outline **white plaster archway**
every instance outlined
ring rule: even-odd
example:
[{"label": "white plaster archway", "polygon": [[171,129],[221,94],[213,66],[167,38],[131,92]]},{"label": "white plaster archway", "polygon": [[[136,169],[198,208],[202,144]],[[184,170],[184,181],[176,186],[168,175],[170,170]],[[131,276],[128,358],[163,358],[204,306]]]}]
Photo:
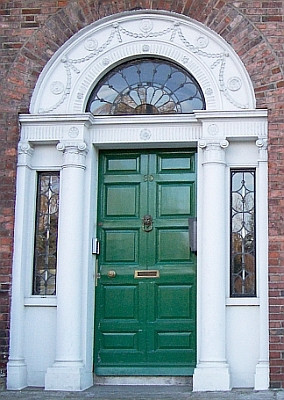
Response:
[{"label": "white plaster archway", "polygon": [[[94,23],[78,32],[58,50],[42,71],[33,94],[29,114],[20,116],[21,128],[16,215],[16,230],[20,232],[33,231],[32,221],[27,221],[24,214],[32,211],[28,202],[22,199],[35,193],[34,183],[37,170],[62,169],[61,206],[65,205],[60,229],[70,238],[59,242],[58,272],[71,274],[68,287],[60,278],[57,299],[37,299],[31,295],[28,288],[32,256],[23,257],[25,242],[16,241],[15,246],[10,357],[8,367],[8,386],[12,389],[19,389],[30,384],[41,384],[45,375],[45,389],[81,390],[93,384],[92,363],[94,295],[93,268],[91,244],[95,223],[95,180],[97,164],[97,150],[101,148],[166,147],[196,147],[198,152],[198,316],[198,357],[194,380],[194,390],[229,390],[232,384],[247,385],[260,389],[268,388],[267,285],[267,217],[265,197],[266,189],[266,148],[267,128],[266,111],[255,109],[255,97],[250,79],[240,59],[229,45],[218,35],[198,22],[174,13],[143,10],[110,16]],[[157,57],[178,63],[196,78],[205,96],[206,109],[189,115],[96,117],[85,111],[87,100],[94,86],[104,74],[120,63],[139,57]],[[261,281],[258,298],[237,302],[228,298],[228,170],[230,166],[252,166],[258,168],[259,210],[257,224],[260,239],[258,269]],[[36,366],[43,371],[36,382],[32,381],[27,352],[32,348],[17,332],[29,332],[25,311],[30,307],[43,324],[43,308],[53,307],[54,327],[48,328],[53,339],[54,363]],[[228,352],[228,331],[233,339],[237,337],[232,328],[243,314],[234,312],[244,305],[248,316],[252,307],[254,321],[262,321],[257,330],[258,340],[255,345],[255,362],[250,368],[250,381],[238,371],[231,374],[230,369],[240,371],[242,367],[235,354]],[[73,207],[78,211],[76,219],[66,217]],[[68,185],[73,185],[73,205],[69,201]],[[82,295],[70,298],[70,289]],[[26,238],[31,249],[31,234]],[[67,270],[64,261],[67,256],[69,265]],[[233,313],[225,309],[234,305]],[[78,260],[82,260],[78,275]],[[71,309],[78,311],[76,315],[72,314]],[[207,274],[208,268],[215,273]],[[67,351],[72,347],[71,356]]]},{"label": "white plaster archway", "polygon": [[148,11],[138,11],[105,18],[83,29],[72,37],[52,58],[46,66],[41,75],[33,95],[30,110],[32,114],[43,113],[84,113],[87,98],[99,78],[116,65],[127,59],[146,56],[162,57],[177,62],[191,73],[198,81],[203,91],[206,100],[207,110],[242,110],[255,108],[255,100],[252,85],[248,75],[239,58],[228,44],[218,35],[203,25],[190,19],[173,13]]}]

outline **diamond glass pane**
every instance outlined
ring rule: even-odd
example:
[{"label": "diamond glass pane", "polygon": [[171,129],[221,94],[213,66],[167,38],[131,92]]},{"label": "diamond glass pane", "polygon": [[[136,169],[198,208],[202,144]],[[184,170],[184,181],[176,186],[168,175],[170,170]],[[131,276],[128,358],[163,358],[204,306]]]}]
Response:
[{"label": "diamond glass pane", "polygon": [[33,295],[56,295],[56,275],[57,253],[58,214],[59,202],[59,172],[43,172],[38,174],[37,206],[36,215],[35,240],[34,255],[33,293]]},{"label": "diamond glass pane", "polygon": [[255,170],[232,170],[231,173],[231,296],[236,297],[256,296],[256,286],[255,231]]},{"label": "diamond glass pane", "polygon": [[110,71],[99,83],[93,91],[89,99],[86,110],[96,115],[123,115],[146,114],[162,114],[191,113],[195,110],[200,110],[205,109],[205,101],[200,87],[197,82],[190,74],[180,67],[163,60],[151,59],[141,59],[123,64]]}]

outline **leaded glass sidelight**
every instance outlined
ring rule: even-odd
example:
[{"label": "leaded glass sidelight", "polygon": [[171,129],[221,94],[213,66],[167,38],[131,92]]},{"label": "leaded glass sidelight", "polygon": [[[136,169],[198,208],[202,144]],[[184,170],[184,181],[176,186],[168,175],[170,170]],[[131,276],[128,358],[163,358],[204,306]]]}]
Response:
[{"label": "leaded glass sidelight", "polygon": [[191,113],[195,110],[200,110],[205,109],[205,102],[203,94],[199,85],[193,77],[181,67],[168,62],[164,60],[152,59],[141,59],[122,64],[112,70],[100,81],[91,94],[86,109],[95,115],[124,115],[147,114],[162,114]]},{"label": "leaded glass sidelight", "polygon": [[235,297],[256,296],[256,268],[255,245],[255,170],[251,169],[239,170],[231,170],[231,296]]},{"label": "leaded glass sidelight", "polygon": [[34,260],[33,289],[33,295],[55,295],[56,291],[56,274],[57,252],[58,215],[59,203],[59,172],[40,172],[38,175],[37,198],[36,220],[35,233]]}]

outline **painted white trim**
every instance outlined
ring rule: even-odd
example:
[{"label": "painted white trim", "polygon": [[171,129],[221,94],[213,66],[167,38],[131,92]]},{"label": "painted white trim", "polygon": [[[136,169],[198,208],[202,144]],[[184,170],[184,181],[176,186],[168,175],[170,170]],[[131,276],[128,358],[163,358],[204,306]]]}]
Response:
[{"label": "painted white trim", "polygon": [[259,306],[260,304],[260,300],[258,297],[254,297],[250,298],[251,297],[237,298],[232,298],[228,297],[230,298],[226,298],[226,306]]},{"label": "painted white trim", "polygon": [[[202,273],[204,258],[202,251],[204,238],[201,229],[204,218],[201,204],[204,198],[204,150],[208,145],[213,147],[220,146],[220,151],[226,151],[227,137],[230,143],[251,143],[265,138],[267,123],[267,110],[248,110],[235,112],[200,112],[187,116],[165,116],[151,119],[149,116],[117,117],[107,119],[106,117],[95,117],[89,114],[52,116],[40,115],[21,115],[20,120],[22,128],[22,144],[29,143],[37,149],[49,142],[54,152],[58,143],[57,149],[75,148],[75,158],[78,158],[76,146],[84,151],[85,147],[84,142],[89,144],[90,151],[86,154],[86,175],[84,179],[89,182],[88,187],[92,186],[95,182],[97,163],[94,149],[105,148],[132,148],[136,146],[140,148],[175,147],[195,147],[200,144],[198,151],[198,241],[199,245],[198,256],[198,295],[197,302],[199,311],[203,299],[201,287],[202,276],[207,273]],[[225,361],[221,370],[219,363],[216,371],[216,362],[202,362],[195,371],[194,386],[195,390],[221,390],[230,389],[230,381],[227,363]],[[84,244],[85,250],[87,271],[82,275],[85,285],[84,293],[88,293],[89,304],[93,304],[93,290],[92,283],[93,265],[90,248],[92,238],[95,234],[92,228],[96,212],[92,211],[92,219],[89,215],[97,198],[95,194],[89,198],[90,194],[86,196],[86,217],[81,217],[89,221],[89,231],[84,233],[87,239]],[[92,370],[92,357],[89,350],[92,346],[93,328],[90,309],[94,306],[87,307],[87,297],[83,297],[81,306],[86,309],[84,314],[86,330],[81,342],[84,362],[88,370]],[[46,388],[64,389],[70,384],[69,380],[65,385],[59,384],[57,378],[60,371],[66,376],[67,372],[56,365],[48,371]],[[260,307],[261,299],[229,299],[224,297],[224,307],[240,306],[245,307]],[[50,299],[25,298],[25,307],[55,306]],[[201,313],[199,312],[197,321],[198,339],[198,359],[200,359],[202,344],[202,329]],[[77,390],[81,388],[82,380],[86,382],[77,369],[76,386],[72,387]],[[260,382],[267,381],[267,371],[262,368],[261,373],[257,375]],[[249,166],[257,166],[257,159],[252,158]],[[148,137],[141,136],[141,131],[148,130]],[[228,160],[226,169],[236,164]],[[169,137],[166,129],[171,126],[171,134]],[[240,136],[239,129],[240,123],[242,127]],[[229,191],[226,185],[224,194]],[[237,119],[238,129],[234,126]],[[242,165],[241,158],[237,166]],[[224,272],[229,269],[224,265]],[[245,166],[249,165],[246,160]]]},{"label": "painted white trim", "polygon": [[16,190],[17,194],[15,212],[14,252],[13,256],[12,283],[11,322],[10,327],[10,348],[9,359],[7,367],[7,389],[21,389],[27,386],[27,366],[25,361],[24,348],[24,334],[23,336],[25,322],[24,317],[25,274],[27,270],[27,253],[25,235],[28,223],[27,218],[28,214],[29,196],[29,191],[31,175],[31,161],[33,150],[27,142],[25,145],[19,143],[18,150],[17,181]]},{"label": "painted white trim", "polygon": [[[24,305],[27,307],[56,307],[57,305],[57,300],[56,296],[43,296],[33,295],[35,296],[25,297],[24,301]],[[30,286],[29,284],[28,288]]]},{"label": "painted white trim", "polygon": [[226,286],[226,261],[227,257],[226,246],[228,231],[228,219],[224,212],[226,201],[226,186],[224,185],[226,169],[226,149],[230,143],[226,140],[214,140],[208,141],[200,140],[199,145],[203,152],[201,164],[203,170],[202,183],[203,194],[202,199],[197,200],[197,206],[201,207],[202,221],[200,227],[201,243],[199,243],[199,250],[202,257],[202,265],[198,261],[199,281],[199,290],[200,290],[198,311],[200,315],[198,328],[199,354],[193,377],[193,391],[229,390],[232,386],[226,352],[226,314],[224,290]]},{"label": "painted white trim", "polygon": [[[199,111],[189,115],[140,116],[120,117],[95,117],[89,113],[72,115],[67,114],[57,115],[26,114],[20,116],[22,142],[51,143],[73,141],[86,140],[97,145],[130,143],[151,144],[157,143],[190,142],[195,143],[199,140],[225,139],[234,140],[262,139],[267,137],[267,110],[252,110],[232,112],[213,112]],[[144,130],[149,130],[146,136]]]},{"label": "painted white trim", "polygon": [[[212,335],[219,352],[212,352],[203,336],[208,324],[199,310],[206,310],[206,294],[203,287],[210,288],[205,265],[211,262],[203,247],[205,226],[216,222],[212,216],[215,207],[210,204],[210,175],[215,176],[220,189],[219,196],[215,196],[216,210],[220,206],[217,197],[228,210],[228,188],[226,177],[228,166],[237,163],[242,166],[241,156],[236,153],[233,162],[227,158],[235,143],[245,144],[267,139],[267,110],[255,110],[255,100],[252,85],[247,73],[239,58],[223,39],[201,24],[188,18],[172,13],[153,11],[140,11],[126,13],[102,19],[77,33],[54,55],[42,72],[33,95],[30,109],[32,114],[20,116],[21,134],[17,191],[15,245],[12,304],[11,353],[8,369],[8,388],[18,389],[27,385],[24,342],[25,310],[41,312],[42,307],[57,307],[56,358],[46,373],[46,388],[60,390],[80,390],[92,384],[94,291],[94,257],[91,253],[91,238],[95,236],[96,224],[97,155],[100,148],[198,148],[198,185],[197,204],[198,226],[197,307],[197,353],[198,362],[194,377],[194,390],[230,390],[230,374],[227,358],[227,350],[216,335]],[[168,115],[113,117],[95,117],[84,111],[89,94],[96,83],[105,73],[120,62],[139,56],[157,56],[179,63],[198,79],[206,98],[207,110],[195,112],[191,115]],[[34,165],[33,159],[47,143],[54,158],[54,169],[62,168],[62,185],[61,204],[65,204],[60,217],[60,231],[70,236],[70,241],[59,240],[59,267],[67,273],[64,253],[71,263],[69,283],[78,295],[72,302],[77,315],[69,315],[67,302],[69,286],[61,278],[56,299],[29,296],[27,275],[31,275],[30,266],[25,260],[25,231],[34,229],[26,219],[27,205],[32,185],[29,175],[50,165],[48,156],[39,157]],[[226,341],[226,314],[228,309],[236,311],[249,307],[259,312],[259,362],[256,369],[255,387],[268,388],[267,337],[268,322],[267,299],[267,232],[266,228],[267,210],[265,202],[259,202],[259,227],[263,247],[258,250],[258,258],[262,260],[258,266],[260,285],[258,299],[228,299],[228,280],[225,275],[228,264],[228,243],[223,232],[217,232],[222,241],[225,255],[219,254],[222,266],[215,264],[221,276],[222,287],[215,281],[219,292],[211,291],[220,323],[219,334]],[[259,161],[253,156],[250,163],[262,171],[257,190],[265,196],[267,188],[267,171],[263,161],[267,150],[261,147],[262,154]],[[68,185],[77,179],[72,194],[80,218],[67,223],[66,210],[72,215],[72,208],[68,202]],[[75,324],[76,335],[66,328],[68,321]],[[72,345],[74,358],[69,360],[68,343]],[[82,275],[78,277],[76,259],[80,261]],[[205,215],[204,210],[208,204],[212,212]],[[27,153],[32,147],[31,160],[27,161]],[[223,69],[220,75],[219,63],[223,62]],[[81,232],[77,238],[74,233],[77,229]],[[57,150],[65,153],[60,158]],[[71,245],[78,239],[79,246]],[[227,219],[223,214],[223,227]],[[215,235],[213,225],[210,232]],[[210,245],[209,235],[206,242]],[[82,229],[82,220],[86,221]]]},{"label": "painted white trim", "polygon": [[82,276],[84,253],[83,255],[84,219],[84,210],[82,206],[84,197],[86,165],[85,161],[88,150],[86,143],[82,141],[72,142],[64,143],[59,143],[56,149],[63,152],[63,160],[60,185],[58,234],[57,269],[57,312],[56,335],[56,358],[54,363],[47,371],[45,378],[45,389],[50,390],[83,390],[92,385],[93,379],[91,371],[87,371],[82,356],[81,322],[82,302]]},{"label": "painted white trim", "polygon": [[95,84],[109,70],[118,64],[133,58],[142,57],[161,57],[175,62],[183,67],[197,79],[205,96],[207,110],[234,110],[255,108],[255,99],[252,84],[244,67],[239,58],[230,46],[218,35],[208,28],[190,18],[173,13],[145,10],[119,14],[100,20],[81,30],[56,52],[41,74],[33,95],[30,109],[30,113],[80,113],[84,112],[87,100]]},{"label": "painted white trim", "polygon": [[268,225],[268,169],[267,146],[267,139],[262,140],[257,140],[256,144],[258,147],[259,162],[258,172],[256,176],[256,189],[257,193],[256,202],[256,219],[257,267],[257,289],[260,302],[260,313],[259,317],[261,322],[260,324],[259,341],[259,360],[256,367],[255,378],[255,390],[261,390],[269,388],[269,314],[268,295],[268,243],[267,239]]}]

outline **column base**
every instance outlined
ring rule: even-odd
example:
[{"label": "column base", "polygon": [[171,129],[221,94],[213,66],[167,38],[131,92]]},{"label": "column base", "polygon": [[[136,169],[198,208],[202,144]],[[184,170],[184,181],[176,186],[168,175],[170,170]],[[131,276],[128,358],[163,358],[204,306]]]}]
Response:
[{"label": "column base", "polygon": [[45,390],[50,390],[73,391],[81,391],[87,389],[93,385],[93,376],[92,372],[87,372],[83,366],[78,366],[78,363],[69,363],[65,362],[63,363],[55,363],[52,367],[48,368],[45,377]]},{"label": "column base", "polygon": [[254,389],[257,390],[267,390],[269,387],[269,363],[265,361],[266,362],[260,362],[256,365],[255,380],[255,384]]},{"label": "column base", "polygon": [[7,365],[7,389],[12,390],[20,390],[26,387],[27,387],[27,367],[23,359],[21,360],[10,360]]},{"label": "column base", "polygon": [[204,362],[197,365],[194,372],[193,379],[193,391],[226,391],[231,390],[230,377],[229,369],[228,364],[224,363],[214,362]]}]

